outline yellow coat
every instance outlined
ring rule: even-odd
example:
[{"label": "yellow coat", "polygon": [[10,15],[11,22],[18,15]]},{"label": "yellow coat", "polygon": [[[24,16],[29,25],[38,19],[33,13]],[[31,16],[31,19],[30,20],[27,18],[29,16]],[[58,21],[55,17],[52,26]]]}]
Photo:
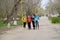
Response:
[{"label": "yellow coat", "polygon": [[22,22],[27,22],[27,18],[23,16],[22,18]]}]

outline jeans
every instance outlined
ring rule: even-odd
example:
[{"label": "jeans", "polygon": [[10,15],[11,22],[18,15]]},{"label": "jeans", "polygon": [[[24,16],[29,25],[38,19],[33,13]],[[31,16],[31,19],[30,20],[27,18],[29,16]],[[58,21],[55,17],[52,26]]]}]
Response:
[{"label": "jeans", "polygon": [[36,27],[40,28],[39,27],[39,23],[40,22],[36,21],[35,22]]}]

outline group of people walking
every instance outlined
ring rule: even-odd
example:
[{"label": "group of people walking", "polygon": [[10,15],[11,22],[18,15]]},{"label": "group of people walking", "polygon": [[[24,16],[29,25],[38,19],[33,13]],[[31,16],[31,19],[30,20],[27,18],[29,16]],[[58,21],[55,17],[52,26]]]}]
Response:
[{"label": "group of people walking", "polygon": [[26,28],[26,24],[28,24],[28,29],[31,29],[31,22],[33,26],[33,29],[39,29],[39,16],[36,14],[33,15],[32,16],[28,15],[27,17],[25,16],[22,17],[23,27]]}]

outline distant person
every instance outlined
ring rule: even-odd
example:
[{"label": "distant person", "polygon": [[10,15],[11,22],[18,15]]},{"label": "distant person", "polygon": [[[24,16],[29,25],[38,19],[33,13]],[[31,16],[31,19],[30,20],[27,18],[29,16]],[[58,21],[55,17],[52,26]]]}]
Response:
[{"label": "distant person", "polygon": [[28,15],[27,20],[28,25],[28,29],[31,29],[31,24],[32,20],[31,16]]},{"label": "distant person", "polygon": [[33,29],[35,29],[35,26],[34,15],[32,15],[32,21]]},{"label": "distant person", "polygon": [[27,20],[26,16],[24,16],[22,17],[23,27],[26,28],[26,24]]},{"label": "distant person", "polygon": [[39,17],[36,13],[34,17],[35,23],[35,24],[36,27],[34,28],[39,29]]}]

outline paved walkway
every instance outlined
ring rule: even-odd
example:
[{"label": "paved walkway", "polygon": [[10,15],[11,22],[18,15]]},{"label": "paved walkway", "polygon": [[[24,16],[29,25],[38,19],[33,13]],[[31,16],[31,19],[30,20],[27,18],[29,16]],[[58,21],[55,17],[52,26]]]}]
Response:
[{"label": "paved walkway", "polygon": [[0,40],[60,40],[60,27],[59,29],[60,25],[57,25],[51,24],[47,17],[44,16],[40,18],[40,24],[39,22],[40,26],[40,29],[38,30],[32,30],[34,29],[30,30],[26,29],[28,28],[24,29],[20,27],[18,27],[12,30],[8,31],[7,30],[4,34],[0,35]]}]

